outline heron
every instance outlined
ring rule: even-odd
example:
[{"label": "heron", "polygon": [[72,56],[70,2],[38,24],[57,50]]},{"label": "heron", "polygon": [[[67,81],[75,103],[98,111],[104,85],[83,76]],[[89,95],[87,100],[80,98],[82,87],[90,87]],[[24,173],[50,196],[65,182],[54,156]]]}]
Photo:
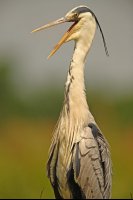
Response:
[{"label": "heron", "polygon": [[98,27],[101,33],[106,54],[108,55],[108,51],[103,32],[98,20],[93,11],[88,6],[81,5],[71,10],[63,17],[55,21],[40,27],[31,32],[36,32],[51,27],[55,25],[67,22],[73,22],[72,26],[67,31],[52,51],[48,57],[49,58],[66,42],[73,40],[75,41],[74,52],[71,60],[65,85],[64,101],[62,110],[54,131],[51,143],[47,165],[47,174],[54,191],[55,198],[60,199],[106,199],[111,198],[112,182],[112,165],[109,144],[105,137],[102,133],[90,111],[87,101],[86,94],[84,76],[84,69],[87,56],[92,44],[97,28]]}]

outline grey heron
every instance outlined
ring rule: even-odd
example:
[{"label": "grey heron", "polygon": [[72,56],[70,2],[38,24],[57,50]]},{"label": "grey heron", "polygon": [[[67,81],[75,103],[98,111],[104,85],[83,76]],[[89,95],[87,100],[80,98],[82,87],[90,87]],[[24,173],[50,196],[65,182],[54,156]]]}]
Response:
[{"label": "grey heron", "polygon": [[74,22],[73,24],[60,40],[48,57],[49,58],[58,50],[63,43],[73,40],[75,41],[74,53],[69,67],[67,79],[65,86],[64,102],[62,110],[52,138],[47,165],[47,173],[54,191],[56,198],[67,199],[102,199],[111,198],[112,180],[112,168],[110,152],[108,143],[98,126],[93,116],[90,111],[86,98],[84,78],[84,69],[86,58],[93,41],[97,27],[99,27],[102,37],[106,53],[108,56],[108,52],[103,32],[96,16],[87,6],[78,6],[70,11],[62,18],[34,30],[31,32],[36,32],[50,27],[59,24],[67,22]]}]

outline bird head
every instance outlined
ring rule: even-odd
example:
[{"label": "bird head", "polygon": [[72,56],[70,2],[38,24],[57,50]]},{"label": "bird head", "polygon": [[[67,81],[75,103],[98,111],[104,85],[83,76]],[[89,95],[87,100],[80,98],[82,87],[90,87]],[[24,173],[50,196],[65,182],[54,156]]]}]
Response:
[{"label": "bird head", "polygon": [[68,22],[73,22],[73,23],[69,29],[66,32],[61,39],[53,49],[48,57],[49,58],[61,47],[63,43],[73,40],[77,40],[76,41],[83,37],[84,37],[84,32],[87,31],[88,31],[87,27],[93,27],[95,30],[95,28],[97,24],[100,29],[100,31],[102,35],[103,40],[106,53],[108,56],[108,52],[106,44],[102,30],[98,21],[94,13],[86,6],[78,6],[70,11],[63,17],[59,19],[47,24],[40,27],[32,31],[32,33],[34,33],[51,27],[56,25]]}]

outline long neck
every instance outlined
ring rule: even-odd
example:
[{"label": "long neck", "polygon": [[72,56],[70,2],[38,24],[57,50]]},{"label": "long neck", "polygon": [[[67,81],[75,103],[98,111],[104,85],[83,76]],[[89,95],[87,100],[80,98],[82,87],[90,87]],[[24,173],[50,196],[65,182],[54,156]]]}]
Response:
[{"label": "long neck", "polygon": [[[67,111],[73,118],[83,121],[84,123],[88,123],[88,118],[90,114],[86,98],[85,90],[84,73],[84,69],[86,58],[86,57],[91,46],[92,41],[94,36],[93,37],[89,36],[85,37],[82,37],[84,38],[77,41],[76,40],[75,47],[73,57],[69,68],[66,85],[65,86],[65,99]],[[91,116],[90,116],[90,117],[94,118]]]}]

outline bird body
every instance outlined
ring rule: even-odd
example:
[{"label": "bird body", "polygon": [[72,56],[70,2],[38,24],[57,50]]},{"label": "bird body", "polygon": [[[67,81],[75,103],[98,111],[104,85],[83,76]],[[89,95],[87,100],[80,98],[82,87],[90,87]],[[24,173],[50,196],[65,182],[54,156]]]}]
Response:
[{"label": "bird body", "polygon": [[[74,23],[56,46],[50,55],[53,55],[58,48],[65,42],[72,40],[75,41],[74,53],[69,67],[67,79],[65,86],[64,101],[63,108],[54,132],[49,153],[47,168],[48,176],[53,187],[56,198],[69,199],[100,199],[111,198],[111,190],[112,182],[111,178],[112,170],[111,161],[108,143],[107,142],[96,123],[94,118],[89,109],[86,98],[84,76],[84,70],[86,59],[94,38],[98,21],[93,12],[91,12],[89,8],[85,6],[79,6],[68,12],[64,19],[67,21],[73,21]],[[105,40],[102,32],[102,35],[106,52],[107,52]],[[61,21],[63,21],[61,17]]]}]

